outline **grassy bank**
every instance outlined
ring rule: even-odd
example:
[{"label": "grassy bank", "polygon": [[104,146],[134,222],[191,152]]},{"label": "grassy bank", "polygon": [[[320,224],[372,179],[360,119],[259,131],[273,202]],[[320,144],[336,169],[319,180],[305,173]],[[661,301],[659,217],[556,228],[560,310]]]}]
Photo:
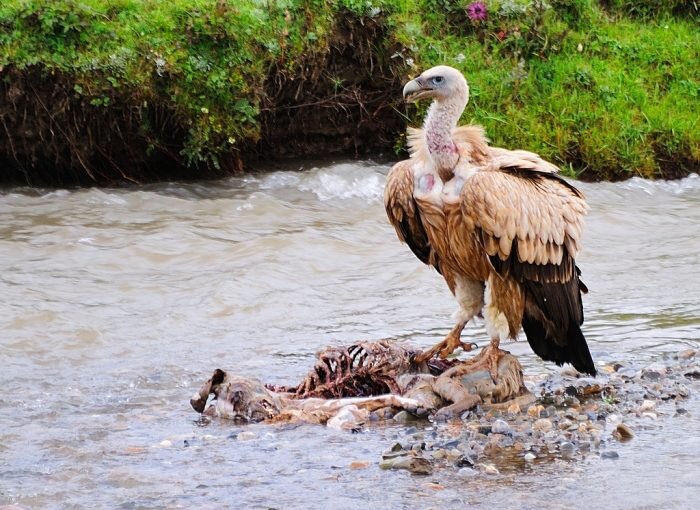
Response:
[{"label": "grassy bank", "polygon": [[401,150],[403,128],[421,114],[399,102],[404,79],[433,64],[446,63],[462,69],[470,81],[473,97],[462,120],[484,124],[494,144],[532,149],[587,179],[616,179],[631,176],[674,177],[698,170],[700,159],[700,101],[698,8],[695,3],[615,0],[485,1],[486,12],[468,8],[470,3],[447,0],[276,0],[174,0],[168,3],[143,0],[9,0],[0,5],[0,180],[58,184],[205,177],[241,172],[261,159],[337,153],[373,155]]}]

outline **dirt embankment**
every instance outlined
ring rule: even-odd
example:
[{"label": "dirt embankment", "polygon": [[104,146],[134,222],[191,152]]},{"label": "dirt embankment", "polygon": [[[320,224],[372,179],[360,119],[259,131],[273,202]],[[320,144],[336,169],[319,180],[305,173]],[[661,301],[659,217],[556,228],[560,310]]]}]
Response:
[{"label": "dirt embankment", "polygon": [[327,51],[311,55],[291,68],[282,62],[270,70],[265,82],[259,117],[261,136],[257,143],[248,142],[225,153],[217,165],[188,162],[182,154],[189,126],[189,120],[163,97],[121,87],[111,91],[107,107],[76,91],[76,82],[73,76],[37,66],[22,68],[6,67],[0,74],[0,182],[51,186],[105,184],[120,182],[142,182],[169,179],[199,179],[238,174],[258,161],[335,154],[351,156],[376,156],[389,153],[405,124],[397,110],[404,70],[385,52],[377,52],[376,47],[386,47],[387,28],[378,20],[347,17],[338,20]]}]

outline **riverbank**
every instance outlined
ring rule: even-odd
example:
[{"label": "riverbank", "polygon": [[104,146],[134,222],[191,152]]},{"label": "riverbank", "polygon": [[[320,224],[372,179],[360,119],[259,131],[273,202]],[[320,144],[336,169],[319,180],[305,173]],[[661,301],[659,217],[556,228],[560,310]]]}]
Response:
[{"label": "riverbank", "polygon": [[422,112],[401,103],[401,88],[407,78],[434,64],[447,63],[464,71],[471,83],[472,99],[462,121],[483,124],[495,145],[532,149],[561,166],[567,174],[589,180],[618,180],[637,175],[650,178],[676,178],[700,169],[700,87],[695,70],[700,54],[700,34],[696,28],[698,12],[693,3],[671,2],[660,8],[656,2],[587,1],[546,3],[538,1],[466,2],[423,0],[340,1],[302,0],[266,4],[204,0],[159,3],[88,1],[62,2],[9,0],[0,9],[0,181],[41,185],[62,185],[208,178],[242,173],[265,161],[319,155],[402,157],[405,124],[416,124]]}]

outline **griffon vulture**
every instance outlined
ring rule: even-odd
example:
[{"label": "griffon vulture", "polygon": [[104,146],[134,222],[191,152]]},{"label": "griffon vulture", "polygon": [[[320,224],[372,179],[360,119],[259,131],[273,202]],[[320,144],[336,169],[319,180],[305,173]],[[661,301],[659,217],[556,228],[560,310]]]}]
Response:
[{"label": "griffon vulture", "polygon": [[515,339],[521,326],[533,351],[541,358],[558,364],[571,363],[578,371],[595,375],[596,370],[580,326],[584,322],[581,294],[587,291],[574,260],[580,249],[583,221],[588,208],[582,193],[557,174],[558,168],[531,152],[490,147],[481,126],[456,126],[470,96],[466,80],[457,69],[438,65],[405,84],[403,95],[408,102],[433,99],[422,129],[409,129],[410,159],[397,163],[387,176],[384,199],[388,217],[398,236],[423,263],[433,266],[443,277],[458,303],[457,323],[444,340],[420,356],[424,360],[439,353],[443,358],[459,347],[469,351],[472,345],[461,342],[461,332],[471,318],[482,312],[491,342],[480,356],[495,377],[500,340]]}]

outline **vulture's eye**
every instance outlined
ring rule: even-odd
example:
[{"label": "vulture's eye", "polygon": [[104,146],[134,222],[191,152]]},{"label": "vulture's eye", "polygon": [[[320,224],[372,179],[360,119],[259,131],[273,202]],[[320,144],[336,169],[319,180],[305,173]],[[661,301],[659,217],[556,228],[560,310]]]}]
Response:
[{"label": "vulture's eye", "polygon": [[444,78],[441,76],[437,76],[432,79],[432,80],[434,84],[438,84],[438,85],[444,82]]}]

